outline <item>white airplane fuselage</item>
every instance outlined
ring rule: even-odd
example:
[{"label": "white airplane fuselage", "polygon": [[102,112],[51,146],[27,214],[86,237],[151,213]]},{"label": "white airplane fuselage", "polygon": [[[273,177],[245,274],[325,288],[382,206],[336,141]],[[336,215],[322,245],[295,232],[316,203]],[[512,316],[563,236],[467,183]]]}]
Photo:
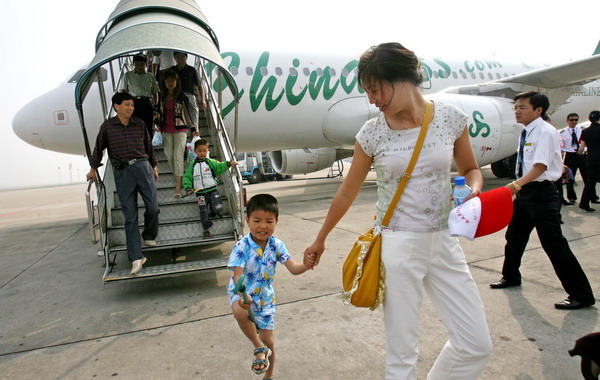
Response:
[{"label": "white airplane fuselage", "polygon": [[[233,74],[239,89],[239,126],[235,149],[240,152],[259,151],[281,151],[289,160],[287,173],[292,174],[313,171],[320,165],[312,167],[303,161],[316,159],[302,156],[302,151],[319,148],[322,153],[320,167],[328,167],[336,149],[352,149],[356,133],[367,120],[378,114],[378,109],[368,103],[368,99],[358,85],[356,75],[357,57],[324,56],[297,54],[276,54],[265,51],[252,53],[224,52],[222,56]],[[494,59],[490,60],[471,59],[449,61],[438,58],[429,59],[421,58],[424,75],[423,91],[427,98],[454,104],[468,115],[468,129],[478,163],[482,166],[502,159],[516,152],[518,137],[522,126],[515,122],[511,98],[469,95],[445,92],[447,88],[484,83],[529,71],[535,68],[521,63],[516,64]],[[18,112],[13,121],[13,129],[20,138],[35,146],[54,151],[80,155],[85,155],[80,123],[74,102],[75,81],[66,81],[57,88],[31,101]],[[589,112],[600,104],[600,80],[586,84],[584,92],[575,94],[551,115],[556,127],[562,127],[568,113],[577,111],[583,121]],[[84,103],[85,123],[89,141],[93,145],[100,125],[104,119],[100,105],[98,86],[93,86]],[[230,131],[233,124],[233,100],[228,90],[224,89],[222,103],[224,120]],[[109,100],[113,90],[108,81],[104,81],[106,96]],[[213,76],[213,89],[218,89],[218,83]]]}]

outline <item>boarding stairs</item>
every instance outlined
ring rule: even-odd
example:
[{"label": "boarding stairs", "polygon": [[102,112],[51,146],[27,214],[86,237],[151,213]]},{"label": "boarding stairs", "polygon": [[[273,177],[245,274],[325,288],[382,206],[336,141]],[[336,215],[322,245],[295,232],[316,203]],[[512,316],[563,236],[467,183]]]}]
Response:
[{"label": "boarding stairs", "polygon": [[[221,244],[225,242],[236,242],[243,233],[243,222],[242,177],[236,166],[219,176],[218,190],[223,203],[222,218],[214,218],[210,237],[204,238],[197,201],[195,195],[175,199],[175,177],[169,166],[163,150],[160,146],[154,148],[158,158],[159,179],[157,186],[157,196],[160,210],[159,219],[159,230],[155,247],[142,246],[142,253],[149,259],[138,274],[131,276],[129,262],[122,259],[117,264],[117,255],[127,257],[124,220],[114,182],[113,169],[108,160],[104,166],[105,170],[101,180],[97,184],[96,204],[88,206],[93,237],[97,238],[98,250],[105,260],[103,283],[163,276],[171,276],[201,271],[220,269],[227,266],[230,247],[224,252]],[[228,161],[235,158],[234,151],[223,122],[215,94],[209,84],[213,80],[206,75],[202,62],[196,64],[206,94],[207,108],[205,112],[200,109],[199,131],[201,137],[209,140],[211,157],[220,161]],[[141,196],[138,196],[138,219],[141,234],[143,227],[145,209]],[[129,68],[129,64],[123,64],[123,70]],[[119,78],[125,73],[122,69]],[[186,159],[184,167],[190,162]],[[89,185],[87,195],[89,197]]]}]

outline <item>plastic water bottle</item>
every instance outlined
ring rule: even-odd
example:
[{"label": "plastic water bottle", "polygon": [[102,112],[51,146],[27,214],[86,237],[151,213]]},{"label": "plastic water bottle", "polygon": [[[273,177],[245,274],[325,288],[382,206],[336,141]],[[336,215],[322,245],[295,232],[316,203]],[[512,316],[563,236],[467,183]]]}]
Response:
[{"label": "plastic water bottle", "polygon": [[467,197],[472,193],[471,188],[466,185],[465,177],[461,176],[454,177],[454,188],[452,193],[454,200],[455,207],[461,205],[466,197]]}]

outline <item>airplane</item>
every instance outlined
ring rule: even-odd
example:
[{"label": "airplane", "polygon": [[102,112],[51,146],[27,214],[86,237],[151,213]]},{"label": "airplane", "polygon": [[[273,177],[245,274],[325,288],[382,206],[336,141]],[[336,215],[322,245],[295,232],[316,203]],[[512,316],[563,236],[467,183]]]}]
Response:
[{"label": "airplane", "polygon": [[[235,145],[238,152],[269,151],[276,171],[281,174],[304,174],[330,167],[336,160],[351,157],[356,133],[367,120],[377,115],[379,110],[370,103],[357,81],[358,56],[308,55],[291,53],[226,51],[221,54],[238,86],[240,127]],[[551,104],[550,114],[556,126],[561,126],[570,111],[586,116],[590,110],[600,108],[600,43],[592,56],[556,66],[532,65],[495,59],[478,59],[471,57],[459,60],[420,57],[424,78],[423,91],[427,99],[454,104],[469,116],[468,129],[479,166],[492,165],[492,170],[497,177],[511,176],[514,172],[515,154],[521,129],[514,118],[512,98],[516,93],[528,90],[542,91],[549,96]],[[13,129],[16,135],[29,144],[48,150],[85,156],[79,121],[73,98],[76,82],[86,68],[82,68],[54,89],[31,101],[18,111],[13,120]],[[89,138],[92,146],[104,116],[99,107],[85,110]],[[222,112],[226,126],[232,128],[234,99],[224,95]],[[99,90],[94,86],[87,97],[100,104]],[[112,90],[104,73],[105,92],[109,94]],[[205,68],[208,74],[217,69],[208,63]],[[214,79],[211,86],[216,90],[220,84]]]}]

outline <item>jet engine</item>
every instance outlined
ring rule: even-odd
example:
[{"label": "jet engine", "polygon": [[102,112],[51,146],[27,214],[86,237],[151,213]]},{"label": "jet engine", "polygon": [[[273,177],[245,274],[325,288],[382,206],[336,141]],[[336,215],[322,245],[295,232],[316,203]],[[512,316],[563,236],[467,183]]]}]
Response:
[{"label": "jet engine", "polygon": [[515,120],[512,100],[504,97],[460,94],[448,92],[443,92],[426,96],[428,99],[453,104],[468,115],[467,126],[475,156],[480,166],[491,163],[494,175],[504,177],[514,173],[514,161],[513,156],[517,149],[519,138],[522,128]]},{"label": "jet engine", "polygon": [[318,171],[330,167],[335,161],[351,157],[354,151],[347,149],[325,148],[306,148],[304,149],[295,149],[269,152],[269,156],[272,162],[273,167],[277,173],[286,175],[305,174]]}]

